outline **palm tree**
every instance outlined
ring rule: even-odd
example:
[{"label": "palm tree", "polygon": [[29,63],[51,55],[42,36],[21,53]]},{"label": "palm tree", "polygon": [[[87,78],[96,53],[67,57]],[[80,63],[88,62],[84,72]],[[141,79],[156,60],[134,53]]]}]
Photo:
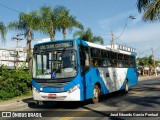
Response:
[{"label": "palm tree", "polygon": [[7,30],[4,24],[2,23],[4,22],[0,22],[0,31],[2,42],[5,42],[5,38]]},{"label": "palm tree", "polygon": [[155,21],[160,19],[160,0],[138,0],[137,3],[137,7],[139,12],[142,13],[140,12],[144,11],[143,20],[146,21]]},{"label": "palm tree", "polygon": [[62,6],[59,6],[54,9],[56,13],[57,17],[58,28],[61,29],[62,29],[63,37],[63,39],[66,39],[66,30],[69,29],[67,30],[72,31],[73,27],[74,27],[78,28],[83,29],[83,25],[79,22],[77,21],[75,16],[69,14],[70,10],[69,10]]},{"label": "palm tree", "polygon": [[8,26],[9,29],[19,30],[22,31],[27,39],[28,51],[28,66],[31,73],[32,70],[32,52],[31,43],[33,39],[33,32],[34,30],[38,30],[39,28],[39,24],[40,20],[37,16],[37,11],[33,11],[29,13],[23,13],[23,12],[19,14],[19,21],[10,22]]},{"label": "palm tree", "polygon": [[41,20],[40,28],[39,30],[45,34],[49,34],[50,36],[50,40],[54,40],[55,38],[55,33],[58,28],[57,27],[57,23],[56,14],[54,10],[55,9],[51,9],[53,8],[46,6],[44,6],[40,8],[39,12],[39,16]]},{"label": "palm tree", "polygon": [[[82,30],[76,31],[73,36],[75,38],[76,36],[78,40],[79,39],[84,40],[90,42],[103,44],[103,42],[104,42],[102,37],[98,36],[94,36],[90,28],[87,28],[86,31]],[[78,36],[79,37],[77,37],[77,36]]]},{"label": "palm tree", "polygon": [[143,74],[144,76],[144,72],[145,70],[144,69],[147,65],[150,69],[154,69],[155,67],[153,57],[151,54],[150,56],[149,56],[142,58],[137,58],[138,64],[138,65],[142,67]]}]

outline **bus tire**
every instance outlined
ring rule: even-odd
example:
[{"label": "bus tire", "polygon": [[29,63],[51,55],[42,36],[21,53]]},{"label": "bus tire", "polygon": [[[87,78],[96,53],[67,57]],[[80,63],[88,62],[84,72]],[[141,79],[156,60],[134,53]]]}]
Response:
[{"label": "bus tire", "polygon": [[36,105],[43,105],[43,101],[36,101]]},{"label": "bus tire", "polygon": [[125,83],[124,93],[128,93],[129,89],[128,80],[126,80]]},{"label": "bus tire", "polygon": [[101,91],[98,85],[95,85],[94,88],[93,92],[93,96],[92,101],[94,104],[99,102],[100,100],[100,95]]}]

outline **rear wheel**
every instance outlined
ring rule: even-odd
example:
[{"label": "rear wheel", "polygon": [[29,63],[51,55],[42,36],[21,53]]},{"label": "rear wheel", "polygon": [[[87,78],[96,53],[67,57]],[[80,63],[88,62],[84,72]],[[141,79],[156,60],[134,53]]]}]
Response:
[{"label": "rear wheel", "polygon": [[94,87],[93,94],[93,98],[92,99],[93,103],[98,103],[100,100],[100,95],[101,91],[99,87],[97,86],[99,85],[95,85]]}]

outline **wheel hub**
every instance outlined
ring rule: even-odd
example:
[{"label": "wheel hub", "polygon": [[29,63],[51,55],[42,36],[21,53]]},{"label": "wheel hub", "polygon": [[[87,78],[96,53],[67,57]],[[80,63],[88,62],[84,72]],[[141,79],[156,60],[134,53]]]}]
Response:
[{"label": "wheel hub", "polygon": [[98,90],[96,89],[94,89],[94,98],[97,99],[98,97]]}]

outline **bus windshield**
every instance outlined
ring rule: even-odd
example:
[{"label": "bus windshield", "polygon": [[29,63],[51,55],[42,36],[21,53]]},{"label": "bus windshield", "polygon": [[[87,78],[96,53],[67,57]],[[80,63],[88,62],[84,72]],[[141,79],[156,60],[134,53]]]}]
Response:
[{"label": "bus windshield", "polygon": [[62,78],[73,77],[77,75],[77,68],[76,55],[76,51],[74,50],[67,50],[63,49],[65,50],[55,50],[51,52],[39,53],[34,54],[33,63],[33,78],[50,79],[58,78]]}]

